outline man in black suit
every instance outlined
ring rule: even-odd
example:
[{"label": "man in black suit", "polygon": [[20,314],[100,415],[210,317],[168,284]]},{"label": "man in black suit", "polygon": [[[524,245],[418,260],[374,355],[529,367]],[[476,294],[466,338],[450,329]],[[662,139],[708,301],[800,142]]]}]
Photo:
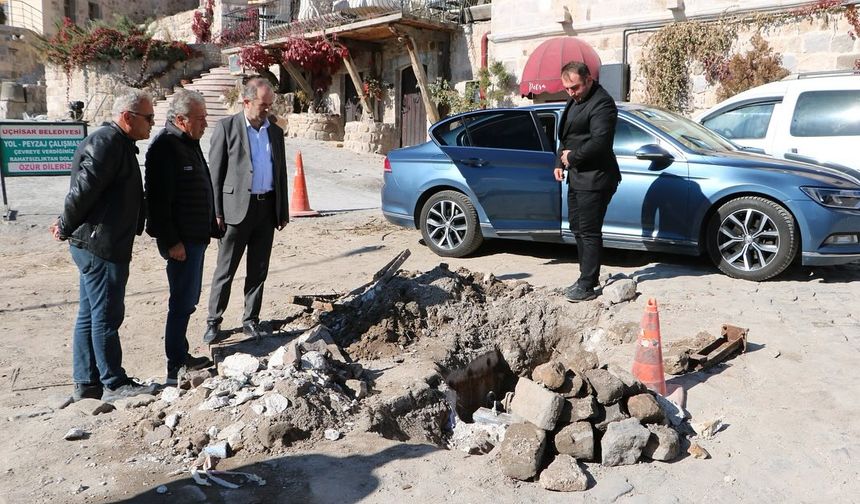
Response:
[{"label": "man in black suit", "polygon": [[210,146],[209,163],[213,188],[216,220],[224,235],[220,242],[218,256],[210,293],[209,310],[204,342],[211,343],[218,337],[224,312],[228,304],[232,281],[247,246],[246,278],[244,285],[244,303],[243,332],[256,338],[263,336],[259,321],[264,285],[268,271],[274,232],[285,227],[289,218],[288,208],[286,159],[283,130],[267,118],[275,96],[272,86],[266,79],[254,77],[245,84],[242,93],[244,111],[220,121],[214,130]]},{"label": "man in black suit", "polygon": [[567,301],[576,302],[594,299],[601,265],[602,227],[608,205],[621,179],[619,167],[613,151],[613,142],[617,118],[617,108],[611,96],[593,79],[587,66],[580,62],[569,62],[561,70],[561,80],[570,98],[562,115],[559,132],[560,141],[559,158],[554,173],[556,180],[562,181],[566,171],[568,179],[568,203],[570,227],[576,238],[580,269],[580,276],[576,283],[564,290]]}]

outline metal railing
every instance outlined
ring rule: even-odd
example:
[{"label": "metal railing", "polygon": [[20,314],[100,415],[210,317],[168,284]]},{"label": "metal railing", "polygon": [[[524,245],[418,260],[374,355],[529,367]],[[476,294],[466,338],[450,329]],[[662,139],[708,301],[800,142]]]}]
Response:
[{"label": "metal railing", "polygon": [[344,0],[332,2],[328,1],[298,0],[278,0],[251,8],[241,7],[225,12],[222,19],[222,45],[235,45],[254,41],[263,42],[273,39],[300,35],[306,33],[320,31],[355,22],[398,13],[414,17],[448,23],[460,24],[472,22],[469,7],[478,4],[478,0]]},{"label": "metal railing", "polygon": [[29,4],[19,0],[7,0],[5,6],[7,19],[6,24],[10,26],[29,29],[39,34],[44,34],[44,20],[42,11]]}]

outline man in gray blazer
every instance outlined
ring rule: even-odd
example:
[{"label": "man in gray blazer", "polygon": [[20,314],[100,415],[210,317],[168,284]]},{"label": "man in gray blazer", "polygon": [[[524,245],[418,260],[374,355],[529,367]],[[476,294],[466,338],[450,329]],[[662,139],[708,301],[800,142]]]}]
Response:
[{"label": "man in gray blazer", "polygon": [[212,281],[204,343],[212,343],[219,335],[223,314],[228,304],[232,281],[247,246],[246,276],[244,287],[243,332],[256,338],[262,337],[259,320],[264,284],[267,276],[274,232],[285,227],[289,218],[288,208],[286,160],[283,129],[268,120],[270,108],[274,99],[274,92],[270,83],[264,78],[254,77],[245,84],[242,93],[243,111],[220,121],[215,128],[210,144],[209,164],[214,193],[216,219],[224,234],[220,242],[216,267]]}]

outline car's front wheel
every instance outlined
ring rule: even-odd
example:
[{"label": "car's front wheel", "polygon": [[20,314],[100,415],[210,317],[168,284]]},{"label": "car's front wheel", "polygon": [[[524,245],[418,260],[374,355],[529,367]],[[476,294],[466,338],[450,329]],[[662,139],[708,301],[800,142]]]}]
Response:
[{"label": "car's front wheel", "polygon": [[763,281],[781,273],[790,265],[797,253],[800,241],[793,216],[780,204],[762,197],[747,196],[735,198],[723,204],[710,219],[707,231],[706,242],[708,252],[715,265],[723,272],[731,277],[755,281]]},{"label": "car's front wheel", "polygon": [[420,214],[420,226],[423,238],[428,247],[438,255],[446,257],[463,257],[475,251],[484,240],[479,228],[477,213],[469,198],[461,193],[449,190],[439,192],[428,199],[424,205]]}]

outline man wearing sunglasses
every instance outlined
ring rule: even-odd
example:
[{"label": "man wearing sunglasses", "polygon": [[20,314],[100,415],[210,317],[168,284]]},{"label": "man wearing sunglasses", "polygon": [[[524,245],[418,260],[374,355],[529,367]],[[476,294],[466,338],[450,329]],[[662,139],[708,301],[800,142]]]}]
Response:
[{"label": "man wearing sunglasses", "polygon": [[554,175],[557,181],[562,181],[566,172],[568,183],[568,207],[570,228],[576,239],[580,271],[579,279],[565,290],[565,298],[572,302],[586,301],[596,298],[594,289],[598,284],[601,262],[602,238],[602,227],[608,205],[621,179],[619,167],[613,151],[613,144],[618,112],[613,99],[591,76],[588,66],[581,62],[570,62],[561,69],[561,80],[570,98],[561,117],[559,132],[560,148]]},{"label": "man wearing sunglasses", "polygon": [[118,330],[123,321],[125,311],[124,300],[134,238],[143,232],[145,216],[143,187],[135,142],[149,137],[153,121],[153,105],[149,95],[138,89],[115,98],[113,109],[113,122],[87,136],[79,145],[73,157],[69,191],[65,198],[63,213],[50,229],[54,239],[69,241],[72,257],[80,272],[80,303],[72,344],[74,399],[93,398],[109,401],[154,392],[155,386],[141,384],[128,376],[122,366],[122,351]]}]

